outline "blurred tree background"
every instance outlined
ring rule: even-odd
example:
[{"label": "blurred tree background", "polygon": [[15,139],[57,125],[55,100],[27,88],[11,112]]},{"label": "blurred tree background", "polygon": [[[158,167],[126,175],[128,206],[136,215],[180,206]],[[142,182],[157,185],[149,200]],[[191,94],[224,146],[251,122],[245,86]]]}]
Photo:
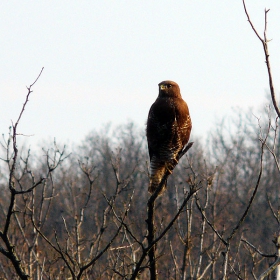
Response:
[{"label": "blurred tree background", "polygon": [[[27,149],[19,148],[20,155],[16,164],[14,184],[17,190],[27,190],[43,177],[43,182],[29,192],[19,192],[16,196],[14,209],[10,222],[8,236],[24,271],[33,279],[130,279],[146,241],[146,208],[148,197],[148,154],[144,128],[139,128],[130,122],[117,127],[105,125],[103,130],[90,132],[81,144],[75,146],[71,152],[54,142],[37,154],[32,154]],[[263,272],[276,257],[276,250],[272,240],[278,229],[278,213],[279,197],[278,193],[279,171],[276,161],[279,157],[279,136],[277,132],[278,119],[274,115],[268,105],[257,117],[248,112],[235,110],[231,119],[223,119],[207,137],[207,144],[192,134],[194,145],[182,159],[169,180],[167,191],[159,197],[156,206],[156,235],[165,228],[176,213],[191,185],[197,184],[198,190],[191,198],[175,223],[163,238],[157,242],[159,279],[221,279],[223,275],[224,254],[226,246],[213,228],[226,240],[244,212],[256,185],[260,170],[262,149],[261,143],[265,141],[262,163],[263,170],[259,189],[247,216],[236,234],[230,242],[230,248],[227,273],[227,279],[252,279]],[[9,178],[13,153],[11,137],[2,141],[1,187],[0,200],[1,230],[5,227],[6,218],[10,204]],[[0,257],[0,276],[4,279],[15,279],[19,277],[9,257],[2,253]],[[148,260],[144,261],[138,279],[149,279]],[[1,243],[1,251],[7,250],[2,239]]]}]

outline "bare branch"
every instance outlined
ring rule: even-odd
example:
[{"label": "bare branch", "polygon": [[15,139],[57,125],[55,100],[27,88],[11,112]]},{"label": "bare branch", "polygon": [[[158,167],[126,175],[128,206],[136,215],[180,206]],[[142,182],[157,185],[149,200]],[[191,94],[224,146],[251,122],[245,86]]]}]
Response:
[{"label": "bare branch", "polygon": [[269,10],[265,9],[264,14],[265,12],[265,21],[264,34],[264,38],[261,38],[261,37],[256,30],[249,16],[249,14],[246,7],[245,0],[243,0],[244,11],[245,11],[248,21],[250,24],[254,32],[258,38],[261,42],[263,46],[265,57],[265,63],[266,63],[269,80],[269,84],[271,97],[273,104],[275,110],[279,118],[280,116],[280,110],[276,101],[276,99],[273,81],[271,69],[270,60],[269,58],[268,43],[271,40],[267,40],[267,15],[269,11]]},{"label": "bare branch", "polygon": [[[11,261],[18,275],[22,279],[28,279],[28,276],[22,266],[21,262],[16,253],[15,248],[11,242],[9,238],[9,228],[11,224],[11,218],[14,213],[16,195],[22,193],[15,190],[15,172],[17,161],[18,154],[17,143],[17,127],[19,123],[26,106],[29,97],[32,91],[32,87],[37,81],[41,75],[43,68],[42,68],[38,76],[34,82],[27,88],[28,92],[26,96],[26,99],[22,107],[22,109],[16,122],[15,125],[12,125],[12,133],[11,137],[13,144],[13,153],[12,162],[9,173],[9,180],[8,184],[10,192],[11,193],[9,207],[6,215],[6,219],[4,223],[4,227],[3,231],[0,231],[0,237],[4,243],[8,251],[2,250],[0,252],[3,254]],[[7,161],[9,157],[9,146],[10,136],[7,145]],[[41,183],[40,181],[33,187],[35,187]]]},{"label": "bare branch", "polygon": [[258,280],[262,280],[273,272],[277,267],[280,263],[280,257],[278,257],[274,263],[264,272],[259,276]]},{"label": "bare branch", "polygon": [[262,252],[248,241],[244,239],[241,239],[241,241],[245,243],[255,250],[260,256],[271,258],[274,257],[275,259],[276,255],[277,254],[270,255],[272,254],[266,254]]}]

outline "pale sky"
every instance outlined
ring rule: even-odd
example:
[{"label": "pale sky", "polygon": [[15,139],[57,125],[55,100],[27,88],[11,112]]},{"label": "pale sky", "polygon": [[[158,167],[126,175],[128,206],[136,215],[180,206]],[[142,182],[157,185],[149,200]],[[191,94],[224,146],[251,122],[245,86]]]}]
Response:
[{"label": "pale sky", "polygon": [[[27,92],[26,87],[33,82],[43,66],[44,70],[32,93],[18,129],[19,134],[33,135],[31,141],[35,143],[54,138],[60,143],[73,142],[78,143],[92,130],[98,130],[109,121],[114,125],[125,124],[129,119],[144,129],[148,111],[158,94],[158,83],[167,79],[173,80],[180,85],[182,95],[189,107],[193,123],[193,135],[204,137],[209,131],[215,127],[216,121],[231,114],[231,108],[236,106],[246,109],[253,106],[256,114],[261,106],[265,105],[265,94],[269,87],[262,46],[253,32],[247,21],[241,0],[180,0],[166,1],[162,0],[90,1],[65,0],[53,1],[16,1],[10,0],[0,2],[1,47],[0,80],[0,132],[7,135],[11,120],[16,121]],[[275,89],[279,91],[280,69],[280,0],[247,0],[247,8],[256,27],[262,36],[264,23],[264,8],[271,8],[268,17],[268,37],[273,39],[269,44],[270,56],[274,77]]]}]

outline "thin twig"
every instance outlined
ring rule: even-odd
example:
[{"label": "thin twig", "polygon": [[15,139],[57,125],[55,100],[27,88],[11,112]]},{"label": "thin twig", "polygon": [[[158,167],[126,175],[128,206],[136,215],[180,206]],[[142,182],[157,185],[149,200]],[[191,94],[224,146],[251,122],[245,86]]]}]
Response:
[{"label": "thin twig", "polygon": [[277,104],[276,99],[273,81],[272,75],[270,61],[269,56],[268,46],[268,42],[272,40],[267,40],[267,15],[270,10],[265,9],[265,21],[264,34],[264,38],[261,37],[258,33],[251,20],[248,12],[246,7],[245,0],[243,0],[243,5],[245,13],[247,17],[247,19],[251,27],[258,38],[261,42],[263,46],[265,57],[265,63],[266,63],[269,80],[269,84],[271,97],[273,104],[275,110],[279,118],[280,116],[280,110]]}]

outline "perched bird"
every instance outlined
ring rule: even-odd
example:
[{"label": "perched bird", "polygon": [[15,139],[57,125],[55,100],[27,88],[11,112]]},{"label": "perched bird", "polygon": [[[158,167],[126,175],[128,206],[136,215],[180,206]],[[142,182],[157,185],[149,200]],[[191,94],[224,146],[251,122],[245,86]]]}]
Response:
[{"label": "perched bird", "polygon": [[[159,83],[159,94],[156,100],[151,107],[148,116],[146,132],[150,161],[150,181],[148,191],[152,194],[156,189],[160,183],[166,171],[171,174],[179,159],[179,154],[187,143],[188,143],[192,126],[191,120],[188,107],[186,103],[182,98],[178,84],[172,81],[167,80]],[[165,190],[167,181],[165,181],[162,190],[163,192]]]}]

